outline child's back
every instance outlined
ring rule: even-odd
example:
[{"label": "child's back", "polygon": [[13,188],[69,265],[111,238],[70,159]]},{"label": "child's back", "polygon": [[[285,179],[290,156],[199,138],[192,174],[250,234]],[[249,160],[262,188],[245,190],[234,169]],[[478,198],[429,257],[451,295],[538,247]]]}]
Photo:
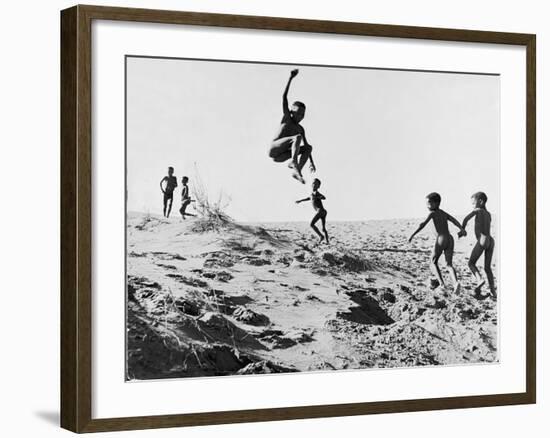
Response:
[{"label": "child's back", "polygon": [[439,257],[444,253],[446,263],[450,271],[453,280],[455,293],[459,293],[460,285],[457,278],[456,271],[452,263],[454,248],[454,239],[449,231],[448,222],[452,223],[460,229],[459,237],[464,231],[463,227],[455,218],[439,208],[441,201],[441,196],[437,193],[433,192],[426,196],[427,206],[430,212],[426,219],[420,224],[415,232],[409,238],[410,243],[415,235],[421,231],[431,219],[434,224],[436,235],[436,239],[431,259],[430,268],[437,278],[440,286],[444,287],[444,282],[438,264]]},{"label": "child's back", "polygon": [[446,212],[440,209],[431,212],[433,224],[434,222],[435,231],[437,235],[448,235],[450,234],[448,226],[449,216]]},{"label": "child's back", "polygon": [[491,218],[491,214],[487,210],[483,208],[476,209],[474,232],[475,231],[476,239],[480,240],[483,237],[490,237]]}]

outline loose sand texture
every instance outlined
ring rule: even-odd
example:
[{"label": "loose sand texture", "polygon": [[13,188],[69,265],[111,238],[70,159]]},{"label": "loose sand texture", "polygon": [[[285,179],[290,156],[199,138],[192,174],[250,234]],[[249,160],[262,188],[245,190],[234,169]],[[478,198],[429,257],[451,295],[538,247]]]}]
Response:
[{"label": "loose sand texture", "polygon": [[426,230],[409,244],[406,239],[418,224],[419,220],[396,220],[353,222],[329,222],[327,227],[331,240],[330,245],[319,245],[307,223],[241,224],[227,221],[209,229],[200,219],[163,218],[147,214],[128,214],[127,227],[127,380],[247,374],[484,363],[498,361],[497,300],[473,293],[475,285],[466,262],[475,239],[471,233],[463,239],[456,239],[454,263],[463,287],[458,294],[453,294],[450,277],[441,258],[440,265],[448,287],[442,290],[431,277],[428,264],[434,236]]}]

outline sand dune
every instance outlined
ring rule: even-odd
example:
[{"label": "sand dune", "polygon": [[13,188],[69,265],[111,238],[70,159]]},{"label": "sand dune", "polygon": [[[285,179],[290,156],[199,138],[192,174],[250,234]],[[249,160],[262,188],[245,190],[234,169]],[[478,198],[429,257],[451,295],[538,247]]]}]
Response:
[{"label": "sand dune", "polygon": [[195,219],[165,218],[132,213],[128,218],[128,254],[127,379],[144,379],[263,373],[462,364],[497,361],[497,302],[473,295],[474,284],[467,268],[467,257],[473,242],[472,236],[457,240],[455,262],[463,287],[460,295],[453,295],[448,274],[449,286],[445,293],[432,289],[428,261],[434,238],[426,231],[409,244],[406,238],[419,222],[404,220],[328,223],[331,245],[319,245],[306,223],[228,224],[221,229],[202,232]]}]

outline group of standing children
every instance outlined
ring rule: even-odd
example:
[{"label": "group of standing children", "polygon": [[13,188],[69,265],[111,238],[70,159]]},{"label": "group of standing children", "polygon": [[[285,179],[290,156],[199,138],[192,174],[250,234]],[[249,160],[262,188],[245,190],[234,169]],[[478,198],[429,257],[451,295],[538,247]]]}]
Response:
[{"label": "group of standing children", "polygon": [[494,239],[490,234],[491,216],[486,208],[487,196],[484,192],[478,192],[472,195],[471,199],[473,211],[466,216],[461,224],[451,215],[440,209],[441,196],[434,192],[426,196],[427,207],[430,212],[427,217],[410,237],[409,242],[432,220],[434,225],[436,234],[436,239],[429,266],[439,282],[440,287],[444,287],[444,283],[438,263],[440,257],[443,253],[452,278],[455,293],[460,292],[460,284],[457,278],[456,270],[453,266],[454,240],[449,231],[448,222],[452,223],[460,230],[458,234],[459,238],[467,235],[466,227],[470,219],[475,218],[474,232],[477,240],[469,259],[468,265],[477,282],[475,290],[476,297],[481,294],[481,288],[486,283],[476,266],[478,260],[484,253],[484,268],[492,297],[496,299],[496,292],[491,264],[495,244]]},{"label": "group of standing children", "polygon": [[[168,175],[163,178],[160,182],[160,187],[163,194],[163,213],[164,217],[168,218],[172,208],[174,190],[178,187],[177,179],[174,175],[174,168],[170,166],[168,169]],[[188,177],[184,176],[181,181],[182,182],[181,205],[179,212],[184,220],[186,216],[194,216],[194,215],[186,212],[186,208],[192,201],[189,194]]]}]

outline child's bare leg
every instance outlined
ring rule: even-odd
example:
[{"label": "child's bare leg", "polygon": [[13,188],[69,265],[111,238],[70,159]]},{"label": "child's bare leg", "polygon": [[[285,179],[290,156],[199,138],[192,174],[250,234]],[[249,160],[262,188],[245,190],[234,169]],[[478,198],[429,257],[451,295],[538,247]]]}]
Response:
[{"label": "child's bare leg", "polygon": [[[285,137],[273,141],[268,155],[276,162],[283,162],[289,159],[291,159],[289,166],[290,168],[294,169],[292,176],[300,182],[305,183],[303,179],[298,161],[298,155],[300,154],[302,139],[302,135],[298,134],[297,135]],[[305,160],[302,165],[305,164]]]},{"label": "child's bare leg", "polygon": [[169,199],[168,202],[168,207],[166,217],[168,218],[170,214],[172,206],[173,199]]},{"label": "child's bare leg", "polygon": [[444,287],[444,282],[438,265],[438,261],[442,253],[443,252],[441,247],[437,241],[436,241],[432,254],[430,265],[430,268],[432,272],[436,277],[441,287]]},{"label": "child's bare leg", "polygon": [[450,272],[453,283],[454,289],[454,293],[458,293],[460,290],[460,283],[458,282],[457,275],[456,271],[453,265],[454,241],[454,240],[451,234],[448,239],[448,244],[444,252],[445,261],[448,268]]},{"label": "child's bare leg", "polygon": [[167,203],[167,199],[165,196],[163,199],[163,216],[166,217]]},{"label": "child's bare leg", "polygon": [[484,264],[484,268],[487,278],[489,285],[490,291],[493,297],[496,297],[496,292],[494,284],[494,278],[493,273],[491,267],[492,258],[494,249],[494,240],[491,236],[491,242],[489,246],[485,250]]},{"label": "child's bare leg", "polygon": [[315,224],[321,217],[321,213],[317,213],[312,220],[310,224],[310,225],[318,236],[319,236],[321,242],[323,241],[324,237],[319,230]]},{"label": "child's bare leg", "polygon": [[326,211],[325,214],[321,217],[322,227],[325,237],[327,245],[329,242],[329,238],[328,233],[326,229]]},{"label": "child's bare leg", "polygon": [[476,266],[478,260],[482,254],[484,250],[480,244],[477,242],[473,249],[468,263],[469,268],[477,281],[477,285],[475,289],[476,294],[479,294],[480,290],[484,283],[484,281],[481,275]]},{"label": "child's bare leg", "polygon": [[283,162],[289,159],[293,158],[294,146],[295,143],[300,142],[301,144],[301,136],[298,134],[294,136],[283,137],[273,141],[270,148],[269,152],[269,156],[276,162]]},{"label": "child's bare leg", "polygon": [[302,170],[304,166],[310,157],[312,151],[312,147],[308,145],[304,145],[300,147],[299,151],[300,157],[298,161],[298,165],[297,170],[301,173]]},{"label": "child's bare leg", "polygon": [[300,172],[300,170],[298,164],[298,156],[300,155],[300,151],[302,143],[302,136],[298,134],[298,135],[294,136],[292,142],[292,164],[295,169],[299,172]]}]

